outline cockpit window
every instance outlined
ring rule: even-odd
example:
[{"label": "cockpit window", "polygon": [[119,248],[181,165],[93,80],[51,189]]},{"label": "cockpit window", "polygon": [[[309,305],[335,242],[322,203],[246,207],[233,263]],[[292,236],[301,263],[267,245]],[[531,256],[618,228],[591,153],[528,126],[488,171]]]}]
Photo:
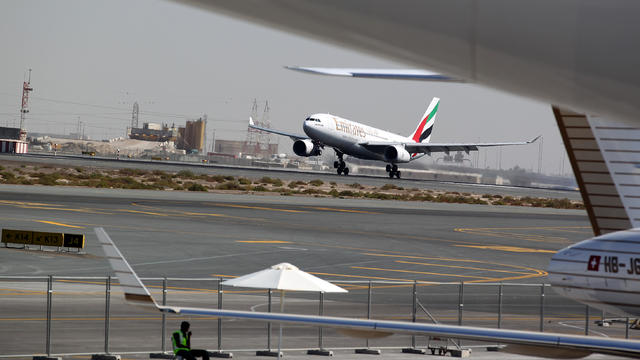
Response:
[{"label": "cockpit window", "polygon": [[321,122],[320,120],[316,118],[309,117],[304,121],[308,121]]}]

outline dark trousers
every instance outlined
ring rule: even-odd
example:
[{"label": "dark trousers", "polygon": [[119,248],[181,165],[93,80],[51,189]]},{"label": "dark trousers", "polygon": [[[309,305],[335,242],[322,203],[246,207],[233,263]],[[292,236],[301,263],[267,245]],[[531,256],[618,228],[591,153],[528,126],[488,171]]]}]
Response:
[{"label": "dark trousers", "polygon": [[206,350],[196,349],[192,349],[188,351],[186,350],[180,350],[175,354],[178,356],[182,356],[184,360],[196,360],[196,357],[200,357],[204,360],[209,360],[209,355],[207,351]]}]

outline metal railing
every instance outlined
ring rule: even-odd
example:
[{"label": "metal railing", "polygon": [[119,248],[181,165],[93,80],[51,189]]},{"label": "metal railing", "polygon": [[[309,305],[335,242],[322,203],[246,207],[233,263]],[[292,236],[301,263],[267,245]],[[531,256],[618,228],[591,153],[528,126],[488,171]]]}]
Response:
[{"label": "metal railing", "polygon": [[[545,324],[555,324],[546,315],[557,318],[559,314],[584,309],[584,335],[592,332],[589,327],[592,317],[589,308],[548,292],[549,284],[484,283],[404,281],[371,281],[335,281],[342,286],[352,289],[347,299],[340,295],[333,295],[332,304],[333,316],[355,316],[353,311],[366,305],[366,318],[373,318],[373,306],[389,311],[376,313],[377,318],[392,318],[397,315],[411,322],[424,321],[436,323],[448,322],[463,325],[470,324],[504,328],[505,313],[514,316],[529,316],[528,325],[534,317],[538,322],[537,330],[545,331]],[[104,286],[104,346],[102,350],[105,354],[111,353],[110,340],[114,288],[119,291],[118,286],[111,286],[116,277],[8,276],[0,276],[0,282],[15,284],[18,292],[20,287],[33,282],[46,282],[45,302],[46,310],[44,349],[48,357],[54,353],[52,338],[56,295],[78,294],[72,290],[79,286],[90,286],[89,296],[97,302],[97,295]],[[141,278],[146,283],[162,282],[151,289],[161,288],[161,305],[167,305],[169,296],[173,294],[185,295],[188,301],[205,302],[204,307],[214,307],[209,301],[213,295],[217,295],[215,307],[222,309],[227,303],[231,307],[244,307],[248,304],[263,303],[262,297],[267,296],[267,311],[272,312],[273,293],[269,290],[262,291],[233,289],[225,292],[221,278]],[[319,315],[326,314],[327,294],[314,295],[295,293],[304,305],[295,304],[296,310],[309,313],[309,304],[317,303]],[[162,312],[160,320],[160,331],[151,337],[160,336],[160,349],[154,348],[148,351],[167,352],[167,315]],[[223,351],[223,319],[217,319],[217,351]],[[173,286],[182,282],[195,282],[203,284],[216,284],[212,287],[201,289]],[[317,348],[324,349],[326,345],[326,335],[320,327],[317,331]],[[266,325],[266,346],[271,352],[271,323]],[[410,315],[392,313],[403,307],[410,299]],[[624,323],[624,337],[629,339],[629,318],[624,318],[619,320]],[[517,289],[514,293],[509,295],[512,301],[505,304],[505,289]],[[416,336],[410,336],[410,348],[419,348]],[[29,316],[29,308],[24,308],[25,313],[14,314],[17,320]],[[29,290],[24,296],[30,297],[40,297],[40,291]],[[1,343],[0,339],[0,356],[12,356]],[[575,316],[561,321],[576,323],[583,320]],[[383,300],[374,304],[374,293],[375,289]],[[11,326],[11,318],[5,318],[0,327]],[[96,348],[86,348],[84,353],[96,353]],[[57,283],[64,284],[65,289],[53,289]],[[613,336],[623,337],[619,328]],[[8,297],[0,297],[0,302],[9,302]],[[453,340],[453,346],[460,348],[460,342]],[[573,332],[580,326],[569,324]],[[185,305],[182,300],[175,301],[175,305]],[[489,324],[495,313],[497,322]],[[550,299],[555,302],[562,301],[560,305],[552,305]],[[367,338],[365,345],[368,350],[371,344]],[[600,322],[604,320],[606,314],[600,314]],[[204,293],[205,299],[197,298]],[[505,312],[505,306],[512,308]],[[256,329],[263,325],[256,323]],[[426,291],[420,293],[422,286]],[[126,308],[120,305],[120,311]],[[402,289],[411,288],[410,292]],[[308,348],[315,347],[308,343]]]}]

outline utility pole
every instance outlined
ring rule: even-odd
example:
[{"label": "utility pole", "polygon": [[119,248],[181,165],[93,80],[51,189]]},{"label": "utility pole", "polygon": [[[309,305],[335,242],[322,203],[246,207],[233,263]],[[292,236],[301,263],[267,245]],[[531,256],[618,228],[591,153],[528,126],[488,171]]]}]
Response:
[{"label": "utility pole", "polygon": [[538,172],[539,174],[542,173],[543,152],[543,138],[541,135],[539,143],[538,163]]},{"label": "utility pole", "polygon": [[24,124],[26,119],[26,115],[29,111],[28,104],[29,96],[29,92],[34,91],[30,84],[31,73],[32,69],[29,70],[28,80],[23,82],[22,97],[21,111],[20,122],[20,136],[22,140],[23,134],[26,140],[26,132],[24,128]]}]

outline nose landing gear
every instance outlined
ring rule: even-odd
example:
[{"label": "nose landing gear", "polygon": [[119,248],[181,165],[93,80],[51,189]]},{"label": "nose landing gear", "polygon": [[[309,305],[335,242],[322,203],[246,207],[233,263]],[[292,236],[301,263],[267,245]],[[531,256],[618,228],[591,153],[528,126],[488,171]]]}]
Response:
[{"label": "nose landing gear", "polygon": [[397,165],[393,164],[387,164],[386,167],[386,171],[388,172],[389,178],[393,178],[394,176],[398,179],[400,179],[401,175],[401,173],[398,169]]}]

